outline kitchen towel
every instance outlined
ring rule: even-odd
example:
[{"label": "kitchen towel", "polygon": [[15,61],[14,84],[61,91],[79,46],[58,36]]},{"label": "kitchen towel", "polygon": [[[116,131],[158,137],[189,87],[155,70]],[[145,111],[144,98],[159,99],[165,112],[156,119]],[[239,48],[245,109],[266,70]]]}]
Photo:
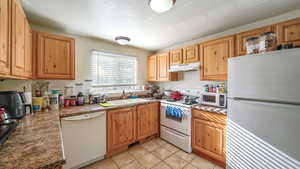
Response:
[{"label": "kitchen towel", "polygon": [[183,111],[181,109],[171,106],[167,106],[166,110],[166,114],[169,116],[180,119],[183,117]]}]

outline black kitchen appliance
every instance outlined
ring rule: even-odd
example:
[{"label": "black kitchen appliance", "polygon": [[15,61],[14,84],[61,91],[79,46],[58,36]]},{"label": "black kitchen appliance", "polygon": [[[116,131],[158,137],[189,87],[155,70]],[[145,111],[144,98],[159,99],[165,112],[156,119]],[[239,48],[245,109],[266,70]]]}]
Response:
[{"label": "black kitchen appliance", "polygon": [[25,110],[25,105],[24,105],[26,101],[24,96],[23,92],[9,91],[3,91],[5,92],[0,92],[0,107],[3,107],[8,113],[11,119],[20,119],[24,117],[26,113]]},{"label": "black kitchen appliance", "polygon": [[7,124],[0,124],[0,149],[4,143],[8,138],[15,130],[18,124],[16,121],[11,122],[13,123]]}]

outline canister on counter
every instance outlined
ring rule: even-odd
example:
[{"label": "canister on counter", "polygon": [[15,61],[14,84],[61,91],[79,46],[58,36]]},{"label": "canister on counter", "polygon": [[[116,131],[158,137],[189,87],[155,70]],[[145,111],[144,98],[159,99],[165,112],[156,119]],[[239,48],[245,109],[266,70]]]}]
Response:
[{"label": "canister on counter", "polygon": [[71,96],[70,99],[70,106],[76,106],[76,96]]},{"label": "canister on counter", "polygon": [[70,98],[65,98],[64,101],[64,107],[66,108],[70,106]]},{"label": "canister on counter", "polygon": [[41,112],[42,111],[43,101],[44,100],[43,97],[32,97],[32,110],[34,113],[39,112]]},{"label": "canister on counter", "polygon": [[60,95],[57,94],[50,94],[49,96],[50,106],[50,110],[59,110],[59,100],[58,96]]}]

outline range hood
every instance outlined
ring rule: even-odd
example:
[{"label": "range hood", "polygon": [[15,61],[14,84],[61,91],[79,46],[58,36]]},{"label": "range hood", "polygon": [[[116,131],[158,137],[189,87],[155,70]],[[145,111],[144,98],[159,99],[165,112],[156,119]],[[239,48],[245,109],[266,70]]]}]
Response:
[{"label": "range hood", "polygon": [[170,66],[169,72],[181,72],[194,71],[198,71],[200,68],[200,62],[196,62],[198,63],[182,64],[178,65],[174,65]]}]

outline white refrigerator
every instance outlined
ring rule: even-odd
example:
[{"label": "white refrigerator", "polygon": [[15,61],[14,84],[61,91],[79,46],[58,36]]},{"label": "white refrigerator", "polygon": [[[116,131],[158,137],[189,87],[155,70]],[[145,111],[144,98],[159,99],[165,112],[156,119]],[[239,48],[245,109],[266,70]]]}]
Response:
[{"label": "white refrigerator", "polygon": [[229,59],[228,92],[228,119],[227,142],[227,169],[300,169],[300,49],[289,49],[291,50],[276,51],[262,54],[243,56]]}]

